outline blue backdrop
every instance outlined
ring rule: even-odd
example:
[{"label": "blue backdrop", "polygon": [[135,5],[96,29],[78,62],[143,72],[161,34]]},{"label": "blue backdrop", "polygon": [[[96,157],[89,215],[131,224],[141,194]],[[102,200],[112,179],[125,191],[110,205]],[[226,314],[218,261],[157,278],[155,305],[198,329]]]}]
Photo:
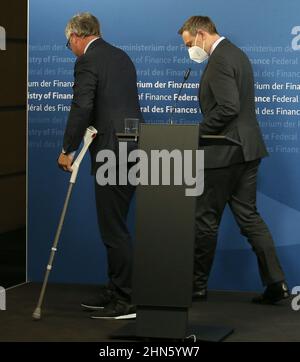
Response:
[{"label": "blue backdrop", "polygon": [[[104,39],[126,50],[136,65],[141,106],[146,122],[165,122],[169,120],[175,93],[179,92],[172,82],[179,83],[186,68],[191,66],[192,72],[188,82],[197,85],[205,65],[191,62],[177,30],[190,15],[209,15],[216,23],[219,33],[244,49],[252,61],[255,73],[257,104],[257,113],[270,154],[262,163],[258,188],[258,206],[273,234],[279,256],[291,286],[299,284],[300,266],[299,260],[300,250],[299,229],[300,222],[299,159],[300,146],[299,135],[300,119],[299,100],[300,86],[299,55],[300,41],[299,0],[290,0],[285,4],[280,0],[226,0],[184,0],[178,1],[100,0],[30,0],[29,99],[29,125],[28,260],[28,280],[37,281],[42,279],[68,185],[69,175],[61,172],[56,165],[56,160],[61,148],[62,138],[68,111],[73,77],[74,56],[65,47],[64,29],[67,22],[76,12],[87,11],[94,13],[100,20]],[[50,281],[63,282],[97,283],[106,281],[106,258],[97,227],[92,179],[89,175],[89,161],[85,159],[73,194]],[[240,290],[256,290],[261,288],[255,257],[246,241],[239,233],[230,213],[226,210],[221,227],[217,253],[210,283],[210,288]],[[187,101],[183,98],[179,102],[174,117],[175,122],[198,122],[201,118],[196,101]],[[197,95],[197,88],[183,90],[182,95]],[[134,231],[134,204],[129,219],[130,228]],[[167,100],[154,101],[154,95],[170,96]],[[164,88],[155,87],[157,82],[166,83]]]}]

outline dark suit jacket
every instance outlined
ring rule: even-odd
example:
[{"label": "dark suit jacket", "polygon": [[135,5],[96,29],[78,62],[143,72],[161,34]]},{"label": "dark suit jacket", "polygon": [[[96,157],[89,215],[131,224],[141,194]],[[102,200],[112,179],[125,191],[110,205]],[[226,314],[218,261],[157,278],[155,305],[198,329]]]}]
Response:
[{"label": "dark suit jacket", "polygon": [[74,76],[73,99],[64,136],[63,147],[66,153],[70,153],[78,148],[87,127],[90,125],[94,126],[98,131],[98,135],[91,145],[90,149],[92,164],[92,173],[96,173],[96,164],[95,159],[99,150],[106,149],[117,151],[118,143],[115,132],[124,132],[124,118],[139,118],[142,122],[142,117],[138,97],[136,71],[134,65],[128,55],[120,49],[113,46],[100,38],[91,43],[85,54],[77,58],[74,70]]},{"label": "dark suit jacket", "polygon": [[242,147],[220,146],[207,146],[201,147],[200,141],[200,149],[205,149],[205,168],[212,168],[225,167],[237,163],[250,161],[267,156],[267,152],[256,117],[255,111],[254,92],[254,81],[252,67],[248,58],[241,50],[225,38],[217,46],[210,57],[206,68],[202,76],[199,91],[199,101],[201,110],[203,114],[203,120],[199,127],[200,135],[226,135],[241,142]]}]

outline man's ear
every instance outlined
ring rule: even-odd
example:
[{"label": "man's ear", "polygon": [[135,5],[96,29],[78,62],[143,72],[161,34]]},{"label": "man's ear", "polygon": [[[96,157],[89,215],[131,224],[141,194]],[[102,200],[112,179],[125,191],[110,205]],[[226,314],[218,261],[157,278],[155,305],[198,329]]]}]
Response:
[{"label": "man's ear", "polygon": [[198,38],[200,35],[202,39],[206,39],[206,32],[204,30],[200,29],[197,30]]}]

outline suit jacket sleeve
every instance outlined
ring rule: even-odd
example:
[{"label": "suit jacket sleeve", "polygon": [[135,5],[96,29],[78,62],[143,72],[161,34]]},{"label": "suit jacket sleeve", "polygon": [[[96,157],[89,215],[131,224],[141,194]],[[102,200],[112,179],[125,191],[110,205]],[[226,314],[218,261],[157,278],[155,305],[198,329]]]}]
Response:
[{"label": "suit jacket sleeve", "polygon": [[200,123],[199,128],[200,135],[207,134],[219,134],[238,114],[240,109],[239,94],[233,67],[231,66],[225,61],[221,59],[213,60],[213,64],[210,64],[211,67],[208,81],[208,85],[214,98],[215,106],[205,114],[202,123]]},{"label": "suit jacket sleeve", "polygon": [[86,128],[90,125],[91,117],[93,110],[97,86],[97,73],[90,58],[88,58],[85,54],[77,59],[74,70],[74,75],[73,98],[69,115],[64,135],[63,146],[64,151],[67,153],[77,150],[85,133]]}]

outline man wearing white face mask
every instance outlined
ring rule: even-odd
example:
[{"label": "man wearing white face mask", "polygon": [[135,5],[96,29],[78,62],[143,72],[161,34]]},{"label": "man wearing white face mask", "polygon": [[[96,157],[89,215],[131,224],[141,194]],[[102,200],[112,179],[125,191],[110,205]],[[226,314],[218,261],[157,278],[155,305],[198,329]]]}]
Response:
[{"label": "man wearing white face mask", "polygon": [[205,300],[207,296],[207,284],[214,257],[219,226],[225,206],[228,203],[241,231],[242,235],[246,236],[257,257],[261,279],[266,288],[263,294],[253,299],[253,303],[272,304],[289,297],[289,293],[284,274],[277,258],[273,240],[269,230],[256,209],[256,179],[261,158],[268,156],[256,117],[254,97],[254,82],[252,68],[248,58],[241,50],[226,39],[219,35],[213,22],[207,16],[192,16],[184,24],[178,32],[182,37],[185,44],[188,48],[190,58],[197,63],[201,63],[209,57],[208,63],[203,73],[199,89],[199,103],[203,115],[203,119],[199,126],[200,135],[226,135],[240,142],[241,146],[204,146],[205,162],[205,168],[204,193],[197,199],[194,278],[194,290],[193,299]]},{"label": "man wearing white face mask", "polygon": [[[101,164],[98,160],[99,151],[109,150],[118,156],[119,142],[115,132],[122,132],[124,128],[124,119],[129,117],[142,119],[138,97],[136,71],[133,62],[125,52],[106,42],[101,35],[100,24],[97,18],[89,12],[75,14],[66,25],[65,34],[68,40],[66,45],[77,57],[74,69],[74,75],[73,98],[64,135],[62,152],[58,159],[59,166],[66,171],[71,171],[73,157],[81,142],[85,129],[92,124],[98,131],[98,135],[90,148],[92,172],[94,178],[95,198],[99,227],[107,256],[107,268],[108,284],[100,287],[95,297],[85,299],[81,304],[83,309],[91,311],[93,319],[122,319],[135,318],[135,306],[131,305],[132,252],[132,240],[126,222],[129,207],[135,191],[134,187],[128,183],[124,185],[102,184],[98,183],[97,171]],[[136,147],[134,143],[128,143],[128,150]],[[117,156],[116,161],[120,163]]]},{"label": "man wearing white face mask", "polygon": [[[187,40],[186,44],[189,48],[188,49],[189,55],[191,59],[192,60],[198,63],[201,63],[205,61],[209,56],[207,52],[205,50],[205,40],[201,41],[203,42],[203,44],[201,48],[196,44],[198,44],[197,39],[198,41],[198,35],[201,34],[197,32],[193,46],[190,46],[190,39],[186,39]],[[220,43],[219,42],[225,38],[223,36],[222,38],[218,35],[216,35],[217,39],[216,42]],[[185,38],[188,36],[186,32],[185,35],[184,33]]]}]

